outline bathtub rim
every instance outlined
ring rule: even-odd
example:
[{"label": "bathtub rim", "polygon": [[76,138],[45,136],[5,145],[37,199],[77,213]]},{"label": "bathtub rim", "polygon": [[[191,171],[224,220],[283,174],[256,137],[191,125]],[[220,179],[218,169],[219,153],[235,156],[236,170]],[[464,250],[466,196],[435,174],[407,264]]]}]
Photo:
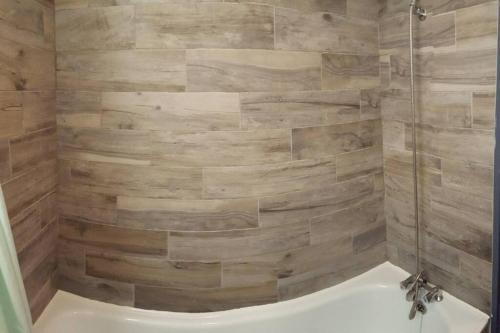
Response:
[{"label": "bathtub rim", "polygon": [[[384,262],[364,273],[331,287],[293,299],[279,302],[222,311],[198,313],[192,313],[152,310],[143,309],[107,303],[86,298],[65,291],[59,290],[35,324],[35,333],[38,326],[45,326],[52,318],[74,316],[84,313],[91,314],[99,313],[100,316],[109,317],[119,317],[129,321],[145,321],[159,324],[168,322],[179,327],[193,325],[194,320],[199,327],[217,324],[229,324],[268,319],[274,317],[288,316],[319,307],[333,300],[344,297],[352,293],[358,293],[361,289],[392,288],[409,275],[406,271],[388,262]],[[429,304],[430,311],[436,311],[441,316],[450,320],[449,312],[454,309],[461,308],[466,311],[473,319],[483,322],[483,326],[487,323],[489,316],[470,305],[445,292],[443,303]],[[400,297],[404,297],[403,291]]]}]

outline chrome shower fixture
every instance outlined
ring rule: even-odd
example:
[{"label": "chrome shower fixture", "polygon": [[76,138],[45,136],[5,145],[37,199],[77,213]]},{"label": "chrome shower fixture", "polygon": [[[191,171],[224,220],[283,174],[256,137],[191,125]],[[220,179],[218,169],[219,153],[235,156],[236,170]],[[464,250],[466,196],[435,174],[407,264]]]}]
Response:
[{"label": "chrome shower fixture", "polygon": [[418,312],[425,314],[427,310],[425,303],[441,302],[443,299],[443,292],[441,287],[429,284],[424,271],[421,271],[417,274],[412,275],[400,283],[400,286],[403,291],[407,291],[406,296],[406,301],[413,303],[409,315],[409,319],[413,320]]},{"label": "chrome shower fixture", "polygon": [[424,21],[427,17],[427,11],[423,7],[419,6],[416,4],[416,0],[410,0],[410,4],[409,4],[413,9],[413,14],[417,16],[420,21]]}]

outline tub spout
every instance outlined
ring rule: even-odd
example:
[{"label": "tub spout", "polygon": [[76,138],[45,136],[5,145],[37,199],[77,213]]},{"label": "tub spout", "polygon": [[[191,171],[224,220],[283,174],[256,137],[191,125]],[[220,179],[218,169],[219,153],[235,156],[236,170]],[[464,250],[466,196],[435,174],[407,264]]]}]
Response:
[{"label": "tub spout", "polygon": [[421,301],[416,298],[413,303],[409,314],[409,319],[412,320],[416,317],[416,313],[419,312],[423,314],[425,314],[427,310],[425,306]]}]

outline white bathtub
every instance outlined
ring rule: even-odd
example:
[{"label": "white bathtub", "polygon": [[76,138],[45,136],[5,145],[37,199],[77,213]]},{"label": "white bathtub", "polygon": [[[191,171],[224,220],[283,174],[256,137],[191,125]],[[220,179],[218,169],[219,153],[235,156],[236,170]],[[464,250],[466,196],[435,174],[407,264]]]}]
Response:
[{"label": "white bathtub", "polygon": [[341,284],[313,294],[285,302],[221,312],[196,314],[165,312],[143,310],[107,304],[86,299],[65,292],[59,291],[35,325],[34,333],[185,333],[189,332],[222,333],[358,333],[366,332],[383,333],[480,333],[488,319],[487,315],[447,294],[442,303],[428,304],[427,314],[423,315],[418,314],[416,319],[412,321],[408,320],[410,305],[405,299],[404,292],[399,289],[399,282],[408,276],[406,272],[388,263],[384,263],[368,272]]}]

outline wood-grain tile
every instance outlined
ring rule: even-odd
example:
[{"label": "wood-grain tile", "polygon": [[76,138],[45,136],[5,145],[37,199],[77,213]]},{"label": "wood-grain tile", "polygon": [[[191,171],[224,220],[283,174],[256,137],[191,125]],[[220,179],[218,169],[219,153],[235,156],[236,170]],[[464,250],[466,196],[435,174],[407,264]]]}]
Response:
[{"label": "wood-grain tile", "polygon": [[12,174],[15,176],[23,173],[38,166],[44,162],[56,159],[57,149],[57,137],[55,128],[47,128],[49,129],[34,132],[10,139],[10,151]]},{"label": "wood-grain tile", "polygon": [[416,99],[417,109],[417,121],[423,124],[427,124],[435,126],[448,127],[470,128],[472,120],[471,105],[471,95],[460,92],[446,92],[420,91]]},{"label": "wood-grain tile", "polygon": [[26,208],[19,214],[11,222],[12,233],[17,252],[20,252],[33,241],[42,229],[41,217],[40,212],[40,208],[39,204],[35,204]]},{"label": "wood-grain tile", "polygon": [[8,139],[0,139],[0,183],[4,182],[11,177],[10,152],[9,142]]},{"label": "wood-grain tile", "polygon": [[246,287],[203,289],[181,289],[154,287],[137,285],[135,289],[135,307],[165,311],[200,312],[218,311],[271,303],[278,301],[277,293],[276,282],[272,282],[254,286]]},{"label": "wood-grain tile", "polygon": [[378,29],[375,21],[371,21],[327,13],[311,13],[307,14],[294,10],[286,9],[277,7],[276,12],[276,48],[288,50],[321,51],[331,51],[341,53],[349,53],[378,54]]},{"label": "wood-grain tile", "polygon": [[348,257],[353,253],[352,242],[352,237],[349,235],[338,239],[334,242],[327,242],[316,244],[291,251],[285,254],[278,263],[279,270],[278,275],[280,282],[284,279],[290,279],[299,278],[303,275],[320,274],[325,270],[329,270],[333,266],[344,258]]},{"label": "wood-grain tile", "polygon": [[[406,89],[386,89],[381,92],[381,104],[383,124],[385,126],[386,121],[392,121],[411,122],[411,117],[410,92]],[[421,96],[419,94],[417,97]],[[385,130],[384,133],[385,136]]]},{"label": "wood-grain tile", "polygon": [[335,182],[336,167],[334,159],[329,158],[312,160],[296,161],[283,163],[259,165],[253,166],[229,167],[221,167],[205,168],[203,172],[204,194],[204,198],[230,198],[253,197],[280,194],[305,189],[311,189],[326,183],[331,183]]},{"label": "wood-grain tile", "polygon": [[285,226],[280,226],[243,230],[207,232],[170,232],[169,237],[169,257],[176,260],[194,260],[198,261],[231,259],[281,251],[302,247],[309,244],[309,227],[308,223],[300,222],[293,224],[289,224]]},{"label": "wood-grain tile", "polygon": [[202,191],[202,170],[197,168],[176,168],[153,166],[145,166],[105,163],[60,160],[59,166],[60,180],[68,188],[76,190],[83,190],[110,195],[134,196],[156,198],[191,199],[200,199]]},{"label": "wood-grain tile", "polygon": [[470,49],[474,50],[483,49],[495,49],[497,44],[497,29],[498,3],[491,1],[480,5],[457,10],[456,15],[457,33],[456,31],[457,48],[462,49]]},{"label": "wood-grain tile", "polygon": [[237,4],[201,2],[194,5],[188,3],[184,4],[152,3],[136,5],[136,44],[138,48],[168,48],[173,49],[192,48],[265,49],[272,49],[274,45],[274,11],[273,7],[254,4]]},{"label": "wood-grain tile", "polygon": [[54,222],[44,228],[22,251],[18,253],[18,258],[22,276],[25,279],[37,269],[44,261],[49,253],[55,252],[56,246],[56,240],[58,236],[58,225]]},{"label": "wood-grain tile", "polygon": [[[469,7],[471,7],[492,1],[490,0],[464,0],[460,1],[446,0],[422,0],[421,5],[426,6],[435,14],[439,14],[447,12],[450,12]],[[403,4],[405,2],[400,0]]]},{"label": "wood-grain tile", "polygon": [[[280,301],[284,301],[306,295],[338,284],[365,272],[385,261],[386,261],[385,250],[385,246],[383,243],[382,246],[379,245],[370,252],[363,252],[359,254],[350,254],[335,258],[321,270],[317,271],[313,275],[305,273],[300,276],[290,278],[280,279],[278,284]],[[303,328],[307,331],[307,326]]]},{"label": "wood-grain tile", "polygon": [[291,128],[315,126],[326,124],[342,123],[356,121],[360,120],[360,92],[353,90],[347,90],[343,91],[315,91],[293,92],[270,93],[266,92],[258,93],[241,93],[242,127],[246,129],[265,128]]},{"label": "wood-grain tile", "polygon": [[[493,165],[493,155],[494,139],[491,134],[491,131],[484,130],[434,127],[430,125],[419,125],[417,128],[417,145],[419,150],[425,153],[431,154],[439,157],[471,161],[487,165]],[[409,125],[406,125],[406,147],[410,148],[411,137],[410,133],[411,129]]]},{"label": "wood-grain tile", "polygon": [[[396,15],[398,16],[393,16],[382,18],[379,23],[380,35],[380,50],[381,54],[390,54],[392,50],[402,47],[409,47],[408,37],[409,29],[408,30],[409,24],[407,15]],[[418,28],[421,29],[420,25]]]},{"label": "wood-grain tile", "polygon": [[153,132],[151,137],[153,161],[154,164],[183,167],[197,167],[257,165],[272,163],[286,162],[290,160],[291,146],[290,131],[283,129],[275,130],[235,131],[213,132]]},{"label": "wood-grain tile", "polygon": [[394,16],[400,14],[407,13],[408,9],[408,3],[404,0],[380,0],[379,3],[379,10],[380,8],[379,15],[382,17],[389,17]]},{"label": "wood-grain tile", "polygon": [[426,260],[425,259],[422,266],[426,271],[430,271],[429,278],[435,281],[441,285],[447,290],[469,304],[474,304],[483,311],[488,311],[491,307],[491,297],[490,292],[479,287],[476,282],[457,277],[457,271],[451,272]]},{"label": "wood-grain tile", "polygon": [[177,261],[171,261],[164,258],[158,258],[142,256],[134,256],[119,254],[96,253],[92,252],[86,254],[86,274],[91,276],[103,278],[114,281],[119,281],[137,284],[157,286],[177,288],[212,288],[221,286],[221,264],[216,262],[212,263]]},{"label": "wood-grain tile", "polygon": [[491,223],[493,214],[492,200],[479,197],[473,194],[465,193],[463,191],[445,188],[434,187],[430,190],[431,200],[431,207],[433,212],[439,213],[452,219],[452,218],[461,219],[469,222],[470,227],[486,231],[491,233],[492,227]]},{"label": "wood-grain tile", "polygon": [[74,274],[85,275],[85,248],[82,244],[67,240],[60,237],[59,236],[57,244],[58,272],[59,276],[70,275],[76,275]]},{"label": "wood-grain tile", "polygon": [[460,271],[464,276],[467,280],[474,281],[481,287],[487,290],[491,289],[492,285],[492,263],[488,261],[485,261],[476,257],[462,253],[460,253],[459,261],[460,267]]},{"label": "wood-grain tile", "polygon": [[385,120],[383,123],[383,142],[384,148],[386,147],[394,149],[404,150],[406,146],[406,126],[404,122],[398,121],[393,121]]},{"label": "wood-grain tile", "polygon": [[338,155],[336,158],[337,172],[337,181],[342,181],[355,178],[366,175],[376,173],[382,173],[383,171],[382,147],[380,145],[374,147],[346,153]]},{"label": "wood-grain tile", "polygon": [[377,88],[373,89],[365,89],[361,90],[360,95],[361,98],[360,103],[360,113],[361,111],[360,118],[362,120],[370,120],[381,119],[382,116],[381,111],[382,110],[381,105],[381,93],[380,89]]},{"label": "wood-grain tile", "polygon": [[375,88],[380,84],[379,57],[370,55],[352,55],[342,54],[326,53],[322,55],[322,89],[360,89]]},{"label": "wood-grain tile", "polygon": [[[55,252],[54,251],[47,253],[47,255],[42,261],[38,267],[28,276],[26,278],[24,282],[27,298],[34,300],[43,289],[44,285],[54,277],[55,279],[56,273],[56,259]],[[33,302],[31,306],[33,308]]]},{"label": "wood-grain tile", "polygon": [[52,50],[54,41],[54,16],[52,6],[41,1],[21,1],[5,0],[0,8],[0,17],[2,17],[0,24],[0,38],[4,38],[13,41],[18,41],[26,45],[47,50]]},{"label": "wood-grain tile", "polygon": [[271,51],[265,50],[224,50],[209,49],[205,50],[187,50],[187,91],[215,91],[228,92],[300,90],[316,90],[320,88],[321,64],[320,54],[305,52]]},{"label": "wood-grain tile", "polygon": [[25,91],[22,95],[23,103],[23,126],[26,131],[34,131],[56,126],[55,90],[49,90],[48,91],[30,92]]},{"label": "wood-grain tile", "polygon": [[493,170],[492,166],[488,166],[466,161],[443,159],[442,162],[442,175],[443,186],[469,193],[491,200],[493,193]]},{"label": "wood-grain tile", "polygon": [[58,132],[60,149],[59,156],[64,159],[110,162],[137,165],[146,165],[150,164],[151,156],[152,152],[151,147],[151,137],[149,132],[143,131],[121,130],[96,129],[92,128],[81,128],[59,127]]},{"label": "wood-grain tile", "polygon": [[69,218],[63,218],[60,222],[60,235],[63,239],[89,246],[115,251],[144,254],[154,254],[163,255],[167,253],[167,233],[154,231],[129,229],[106,225],[87,222]]},{"label": "wood-grain tile", "polygon": [[383,244],[386,240],[386,224],[380,224],[382,225],[375,226],[358,234],[353,237],[353,247],[354,253],[359,253],[367,251],[377,246],[378,245]]},{"label": "wood-grain tile", "polygon": [[311,243],[314,244],[326,242],[333,242],[360,231],[365,230],[369,227],[383,222],[385,217],[384,212],[384,205],[383,196],[376,195],[371,198],[367,198],[344,209],[328,214],[311,218]]},{"label": "wood-grain tile", "polygon": [[240,116],[239,95],[234,93],[170,93],[154,92],[124,93],[104,92],[102,98],[102,107],[103,111],[102,126],[106,128],[146,130],[183,130],[187,131],[218,130],[237,130],[240,126]]},{"label": "wood-grain tile", "polygon": [[114,50],[112,51],[70,51],[58,52],[57,75],[58,89],[65,90],[114,91],[184,91],[186,83],[185,51],[181,50]]},{"label": "wood-grain tile", "polygon": [[370,20],[375,21],[379,18],[380,6],[379,1],[365,0],[347,0],[346,5],[346,13],[348,17],[358,17]]},{"label": "wood-grain tile", "polygon": [[99,92],[59,90],[56,97],[57,124],[62,127],[84,127],[97,128],[101,127],[101,95]]},{"label": "wood-grain tile", "polygon": [[90,221],[101,222],[107,224],[114,224],[117,219],[117,200],[116,196],[108,195],[87,191],[83,191],[60,188],[58,192],[58,209],[61,216],[77,219],[78,218]]},{"label": "wood-grain tile", "polygon": [[85,8],[89,7],[89,1],[87,0],[54,0],[55,11],[64,10],[70,9]]},{"label": "wood-grain tile", "polygon": [[[390,69],[391,67],[390,76],[391,78],[389,88],[396,89],[408,90],[410,79],[409,73],[410,73],[409,53],[407,52],[407,48],[398,48],[397,52],[390,55]],[[433,90],[431,87],[433,82],[434,66],[438,66],[435,60],[442,53],[424,52],[414,54],[414,72],[416,85],[417,89],[422,90],[430,89]],[[437,91],[443,91],[439,89],[433,89]]]},{"label": "wood-grain tile", "polygon": [[381,142],[381,129],[380,122],[376,120],[369,120],[360,122],[338,125],[292,129],[292,153],[293,159],[299,159],[315,158],[340,154],[370,147],[375,145]]},{"label": "wood-grain tile", "polygon": [[41,164],[37,167],[17,177],[11,179],[2,185],[8,212],[10,217],[13,218],[25,208],[38,201],[44,196],[49,193],[55,191],[57,182],[56,169],[56,160],[50,160]]},{"label": "wood-grain tile", "polygon": [[128,49],[135,46],[135,10],[133,6],[119,6],[115,7],[89,8],[84,8],[56,11],[56,47],[58,51],[71,50],[84,50],[89,49],[93,50],[118,49]]},{"label": "wood-grain tile", "polygon": [[336,184],[324,182],[322,186],[317,186],[313,189],[309,190],[301,190],[287,194],[265,197],[259,200],[260,215],[259,216],[261,225],[266,226],[279,225],[301,221],[307,221],[313,217],[329,214],[349,207],[365,199],[373,194],[375,190],[374,177],[368,176],[359,178]]},{"label": "wood-grain tile", "polygon": [[276,0],[279,2],[275,4],[281,7],[289,8],[293,8],[305,12],[330,12],[340,14],[346,14],[346,0]]},{"label": "wood-grain tile", "polygon": [[0,90],[29,90],[52,89],[55,87],[55,78],[54,74],[55,62],[54,52],[21,44],[11,40],[0,38],[0,59],[2,59],[3,70],[0,74]]},{"label": "wood-grain tile", "polygon": [[199,200],[180,200],[158,199],[131,197],[120,197],[118,199],[118,224],[127,227],[154,230],[199,231],[210,231],[240,229],[245,229],[258,227],[258,207],[256,199]]},{"label": "wood-grain tile", "polygon": [[30,308],[32,319],[36,321],[41,315],[45,309],[45,308],[50,302],[55,295],[57,291],[57,274],[52,274],[38,290],[38,292],[31,301]]},{"label": "wood-grain tile", "polygon": [[473,128],[488,129],[492,130],[495,126],[495,100],[496,94],[491,92],[479,92],[472,94],[472,117],[473,121],[472,126]]},{"label": "wood-grain tile", "polygon": [[[433,47],[437,50],[438,48],[451,47],[455,47],[455,13],[435,16],[429,16],[425,23],[416,25],[414,31],[415,41],[415,48],[422,49]],[[380,29],[380,46],[382,54],[388,54],[393,50],[400,48],[408,49],[409,45],[408,37],[409,31],[409,27],[408,14],[392,17],[388,17],[381,20]]]},{"label": "wood-grain tile", "polygon": [[0,123],[0,136],[1,138],[14,136],[22,134],[24,132],[23,123],[23,114],[22,97],[21,93],[17,92],[5,92],[1,91],[0,94],[0,117],[2,120]]},{"label": "wood-grain tile", "polygon": [[488,50],[467,50],[454,52],[438,53],[434,55],[432,69],[432,80],[431,89],[438,91],[468,91],[472,90],[483,91],[490,91],[494,90],[496,73],[496,50],[486,49]]},{"label": "wood-grain tile", "polygon": [[41,222],[42,228],[54,221],[58,220],[58,216],[57,197],[56,192],[52,192],[43,198],[39,203],[40,209]]},{"label": "wood-grain tile", "polygon": [[65,274],[60,274],[58,284],[59,289],[80,295],[87,298],[108,303],[127,306],[134,306],[134,286],[130,284],[119,282],[106,280],[92,277],[81,274],[69,273],[63,273]]}]

